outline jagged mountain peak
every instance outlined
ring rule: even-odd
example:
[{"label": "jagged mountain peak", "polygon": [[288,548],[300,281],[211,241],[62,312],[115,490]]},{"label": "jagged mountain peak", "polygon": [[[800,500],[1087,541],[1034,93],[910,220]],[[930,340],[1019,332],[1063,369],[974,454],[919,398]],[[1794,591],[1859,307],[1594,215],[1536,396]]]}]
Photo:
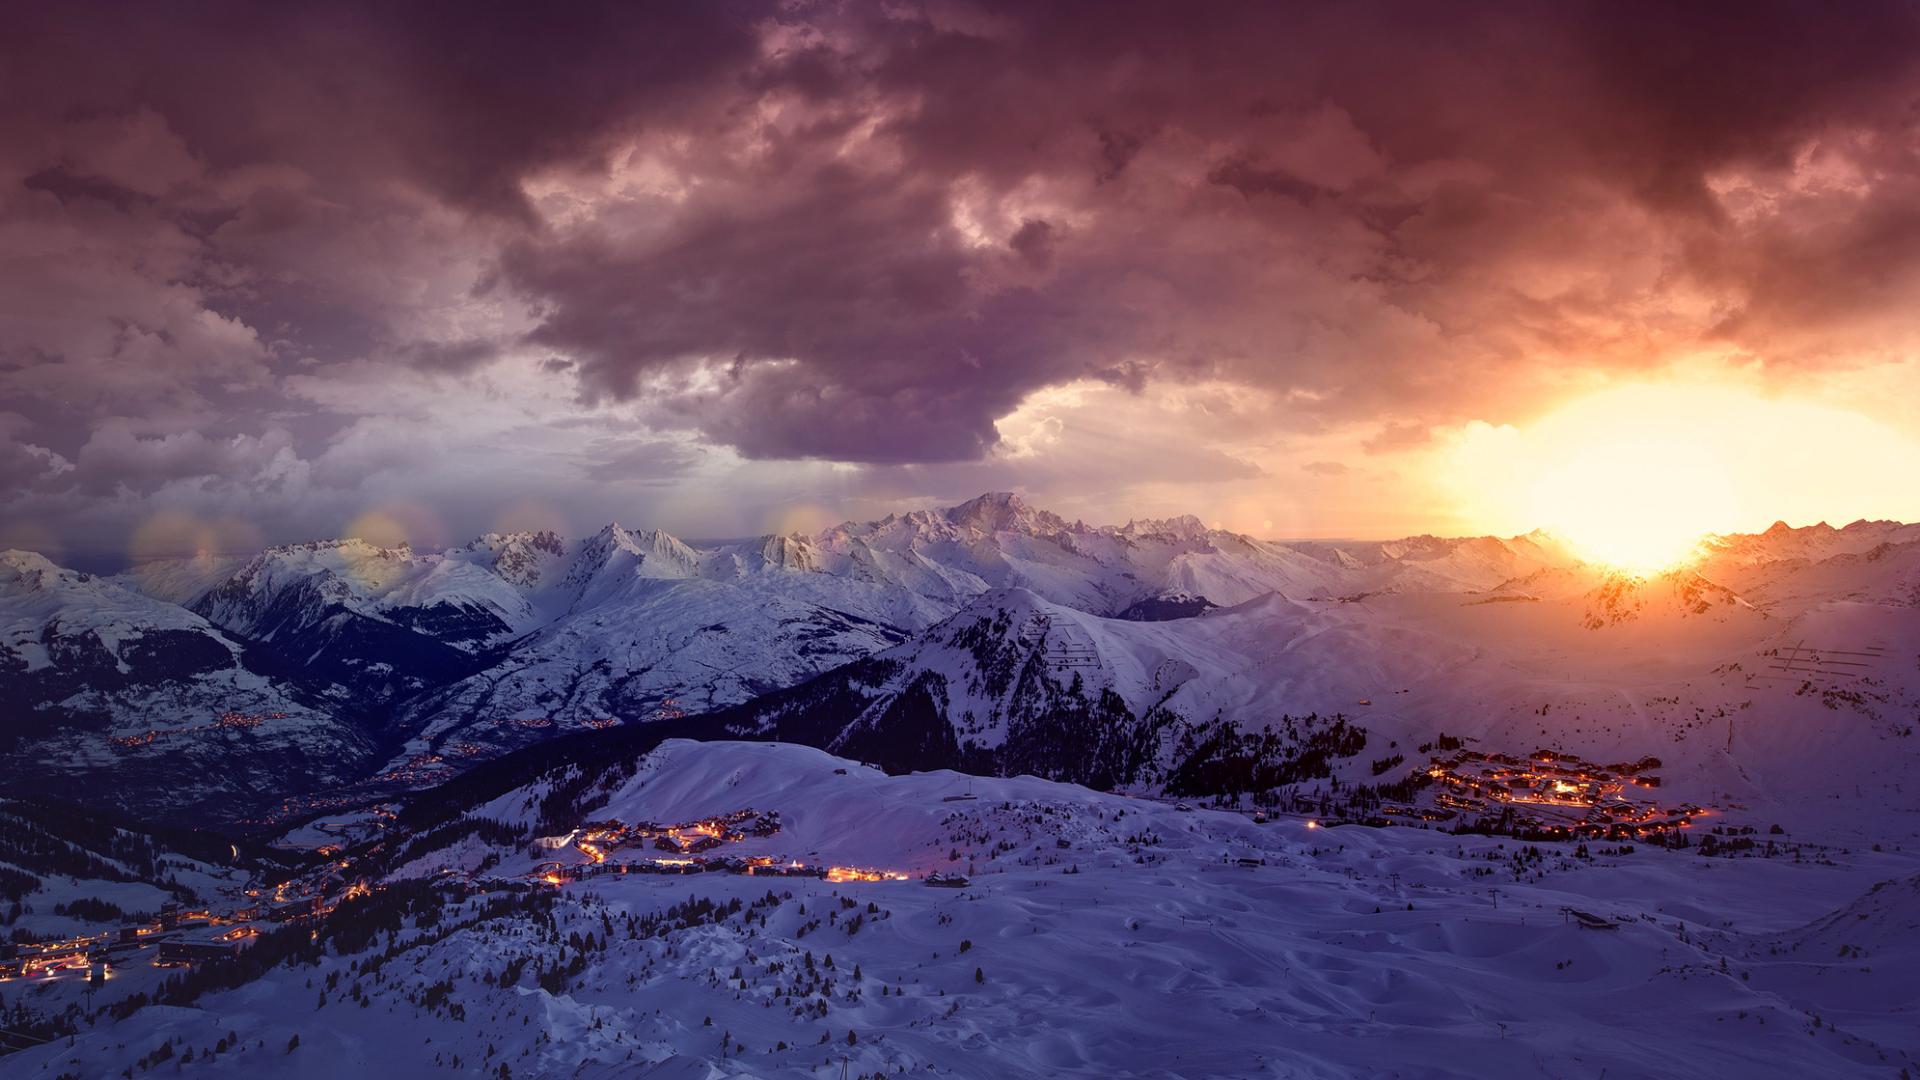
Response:
[{"label": "jagged mountain peak", "polygon": [[945,510],[946,517],[955,524],[970,525],[996,531],[1007,526],[1032,513],[1031,509],[1017,494],[1010,492],[986,493]]},{"label": "jagged mountain peak", "polygon": [[477,551],[498,551],[510,548],[528,548],[546,551],[555,555],[564,553],[565,539],[555,530],[528,530],[503,533],[491,532],[480,535],[466,545],[466,550]]},{"label": "jagged mountain peak", "polygon": [[692,547],[664,530],[650,528],[630,530],[614,522],[597,535],[608,537],[621,548],[639,555],[645,560],[655,563],[648,571],[650,575],[669,568],[658,565],[663,560],[670,563],[672,570],[690,575],[698,565],[699,555]]},{"label": "jagged mountain peak", "polygon": [[1194,541],[1204,541],[1216,530],[1211,530],[1196,516],[1188,514],[1161,519],[1132,519],[1117,531],[1121,535],[1129,538],[1152,537],[1169,537],[1177,540]]},{"label": "jagged mountain peak", "polygon": [[34,552],[18,549],[8,549],[0,552],[0,566],[15,576],[26,575],[44,575],[61,573],[62,569],[44,556]]},{"label": "jagged mountain peak", "polygon": [[1587,606],[1583,625],[1596,630],[1628,622],[1652,618],[1683,619],[1707,617],[1718,621],[1734,617],[1763,619],[1767,616],[1736,592],[1709,579],[1690,567],[1677,567],[1646,576],[1624,571],[1610,571],[1582,597]]},{"label": "jagged mountain peak", "polygon": [[256,558],[299,556],[334,553],[356,556],[370,556],[389,559],[402,559],[414,557],[415,553],[409,541],[403,540],[391,545],[382,544],[360,537],[336,537],[276,545],[265,548]]},{"label": "jagged mountain peak", "polygon": [[601,602],[630,579],[685,579],[699,576],[701,554],[670,534],[657,529],[629,530],[615,521],[603,527],[582,543],[565,578],[565,587],[572,595],[574,607]]},{"label": "jagged mountain peak", "polygon": [[492,555],[492,571],[516,587],[527,590],[537,587],[545,578],[550,568],[565,557],[567,550],[566,542],[558,533],[551,530],[506,533],[486,533],[468,544],[466,550],[474,553]]},{"label": "jagged mountain peak", "polygon": [[766,536],[761,546],[760,555],[765,565],[777,569],[810,572],[818,572],[821,568],[819,553],[810,539],[799,534]]},{"label": "jagged mountain peak", "polygon": [[956,526],[989,534],[1007,532],[1037,535],[1065,531],[1070,527],[1064,519],[1048,511],[1033,508],[1014,492],[995,492],[981,495],[945,510],[944,519]]}]

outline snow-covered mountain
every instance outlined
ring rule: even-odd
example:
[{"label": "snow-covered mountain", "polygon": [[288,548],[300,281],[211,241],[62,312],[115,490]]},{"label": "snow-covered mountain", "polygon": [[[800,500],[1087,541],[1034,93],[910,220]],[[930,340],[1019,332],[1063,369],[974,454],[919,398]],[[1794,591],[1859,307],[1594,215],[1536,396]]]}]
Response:
[{"label": "snow-covered mountain", "polygon": [[[1583,563],[1550,536],[1281,544],[1207,528],[1194,517],[1090,527],[1001,495],[803,534],[701,544],[615,524],[573,541],[550,532],[489,535],[434,553],[348,540],[281,546],[247,558],[154,562],[89,586],[189,631],[205,657],[230,656],[250,693],[276,698],[263,712],[325,717],[325,735],[301,777],[371,777],[388,786],[434,782],[482,760],[556,736],[710,713],[737,734],[778,734],[891,763],[1025,771],[1107,785],[1167,782],[1199,751],[1219,755],[1219,730],[1257,731],[1290,717],[1341,715],[1373,735],[1314,734],[1351,745],[1347,769],[1400,752],[1382,744],[1512,725],[1501,741],[1519,741],[1523,715],[1543,706],[1589,710],[1605,732],[1639,700],[1665,699],[1705,677],[1750,679],[1805,638],[1808,618],[1888,627],[1839,633],[1895,653],[1906,645],[1900,617],[1920,598],[1920,544],[1913,527],[1879,522],[1714,539],[1697,567],[1649,579],[1626,578]],[[9,683],[9,698],[51,732],[80,698],[34,687],[85,685],[100,730],[194,726],[201,700],[244,701],[237,692],[205,693],[205,672],[155,668],[130,698],[70,650],[38,663],[32,682]],[[63,634],[115,636],[113,609],[96,601],[65,616]],[[1909,693],[1898,663],[1863,697],[1891,717]],[[1714,708],[1740,708],[1750,700],[1746,683],[1714,689]],[[3,601],[35,636],[43,620],[12,592]],[[1634,737],[1638,753],[1672,733],[1648,728]],[[1301,750],[1282,739],[1261,750],[1269,759]]]},{"label": "snow-covered mountain", "polygon": [[304,685],[261,668],[249,647],[185,608],[153,599],[102,577],[61,569],[35,553],[0,552],[0,700],[6,703],[6,724],[0,727],[0,763],[9,791],[72,797],[84,791],[89,799],[164,817],[173,812],[222,806],[236,812],[249,805],[355,779],[378,761],[377,743],[355,723],[341,718]]},{"label": "snow-covered mountain", "polygon": [[1273,593],[1294,597],[1483,589],[1571,558],[1546,537],[1449,541],[1426,537],[1390,544],[1286,545],[1205,527],[1193,517],[1094,528],[1029,506],[1012,494],[989,494],[953,507],[836,526],[818,533],[692,545],[659,531],[613,525],[571,543],[554,533],[489,534],[463,547],[434,553],[348,540],[282,546],[241,561],[203,558],[145,563],[118,579],[128,586],[187,607],[254,648],[262,664],[325,688],[342,711],[395,718],[379,726],[405,740],[394,752],[394,768],[430,757],[464,762],[571,730],[703,712],[744,703],[895,645],[992,591],[1020,588],[1057,607],[1145,621],[1242,603]]},{"label": "snow-covered mountain", "polygon": [[1247,602],[1268,595],[1331,597],[1353,593],[1484,588],[1569,558],[1561,547],[1542,539],[1411,542],[1312,552],[1205,527],[1192,517],[1097,528],[1030,507],[1014,495],[998,493],[952,507],[833,527],[811,537],[775,536],[695,548],[661,533],[610,526],[563,555],[551,544],[549,564],[530,580],[530,596],[551,618],[490,667],[407,706],[408,727],[419,732],[404,756],[491,753],[582,726],[712,711],[752,700],[873,654],[949,617],[979,597],[1015,588],[1065,610],[1141,620]]},{"label": "snow-covered mountain", "polygon": [[1521,759],[1541,748],[1599,763],[1662,758],[1674,803],[1764,805],[1784,820],[1834,806],[1836,778],[1845,778],[1851,806],[1873,802],[1868,792],[1899,788],[1920,764],[1920,619],[1911,605],[1843,599],[1759,606],[1687,568],[1649,578],[1559,570],[1522,579],[1537,592],[1498,589],[1479,594],[1382,594],[1336,602],[1272,596],[1182,619],[1137,624],[1052,604],[1023,589],[997,590],[893,649],[712,717],[729,735],[808,743],[897,770],[948,768],[1005,775],[1028,773],[1100,787],[1315,801],[1412,778],[1422,785],[1432,743],[1465,739],[1481,752]]}]

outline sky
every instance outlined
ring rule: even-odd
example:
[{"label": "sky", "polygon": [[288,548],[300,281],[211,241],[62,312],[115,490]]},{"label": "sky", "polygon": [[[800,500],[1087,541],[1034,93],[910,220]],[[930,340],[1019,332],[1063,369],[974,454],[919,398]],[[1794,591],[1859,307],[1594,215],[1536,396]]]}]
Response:
[{"label": "sky", "polygon": [[484,531],[550,527],[577,535],[613,520],[699,538],[809,529],[1004,489],[1091,523],[1180,513],[1269,538],[1513,532],[1604,517],[1720,531],[1920,513],[1920,8],[1910,3],[1137,4],[1104,3],[4,4],[9,33],[0,47],[0,541],[100,569],[142,557],[349,534],[456,545]]}]

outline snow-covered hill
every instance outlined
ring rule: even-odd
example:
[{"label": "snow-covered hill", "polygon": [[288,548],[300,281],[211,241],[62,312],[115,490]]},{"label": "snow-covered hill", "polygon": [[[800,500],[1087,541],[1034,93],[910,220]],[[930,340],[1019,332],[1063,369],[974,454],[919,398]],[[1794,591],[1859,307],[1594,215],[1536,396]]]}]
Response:
[{"label": "snow-covered hill", "polygon": [[[286,884],[292,894],[323,880],[323,917],[268,931],[238,960],[165,984],[166,972],[130,965],[105,986],[92,1025],[6,1060],[15,1075],[137,1076],[164,1069],[211,1077],[475,1074],[518,1077],[894,1076],[1059,1077],[1893,1076],[1916,1067],[1920,984],[1902,976],[1917,870],[1913,853],[1783,847],[1773,858],[1539,844],[1402,829],[1327,828],[1293,815],[1267,820],[1108,795],[1032,778],[980,779],[942,771],[895,777],[797,745],[669,742],[646,756],[566,767],[464,807],[428,832],[386,831]],[[32,988],[0,983],[0,1002],[87,1012],[77,981]],[[105,1007],[137,992],[158,1000],[128,1015]]]},{"label": "snow-covered hill", "polygon": [[[182,830],[152,831],[131,826],[127,818],[62,801],[36,801],[15,796],[0,801],[0,916],[13,938],[64,943],[82,935],[114,936],[119,927],[153,923],[160,912],[173,907],[194,908],[217,900],[223,892],[243,886],[247,873],[234,867],[239,850],[226,838],[213,833]],[[31,958],[41,950],[26,950]]]}]

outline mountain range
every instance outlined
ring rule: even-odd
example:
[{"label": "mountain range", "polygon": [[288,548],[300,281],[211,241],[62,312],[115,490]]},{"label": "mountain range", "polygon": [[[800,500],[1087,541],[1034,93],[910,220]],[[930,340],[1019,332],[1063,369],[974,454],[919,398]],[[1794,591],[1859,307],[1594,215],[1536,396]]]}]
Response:
[{"label": "mountain range", "polygon": [[1606,573],[1549,536],[1279,543],[1206,527],[1193,516],[1095,528],[993,493],[958,505],[793,535],[701,544],[613,524],[576,541],[548,532],[485,535],[462,547],[430,552],[345,539],[277,546],[246,558],[209,556],[144,563],[110,578],[64,570],[29,552],[0,556],[0,695],[13,715],[0,768],[18,791],[54,795],[78,776],[102,779],[100,799],[151,814],[242,821],[347,787],[361,794],[429,785],[496,756],[564,735],[710,715],[714,732],[808,742],[898,768],[958,766],[1115,786],[1164,784],[1187,764],[1176,748],[1210,723],[1250,731],[1289,715],[1369,713],[1375,743],[1466,720],[1469,685],[1506,702],[1540,684],[1556,656],[1629,645],[1641,665],[1737,661],[1841,603],[1910,615],[1920,593],[1920,527],[1875,521],[1712,539],[1696,568],[1647,579]]}]

